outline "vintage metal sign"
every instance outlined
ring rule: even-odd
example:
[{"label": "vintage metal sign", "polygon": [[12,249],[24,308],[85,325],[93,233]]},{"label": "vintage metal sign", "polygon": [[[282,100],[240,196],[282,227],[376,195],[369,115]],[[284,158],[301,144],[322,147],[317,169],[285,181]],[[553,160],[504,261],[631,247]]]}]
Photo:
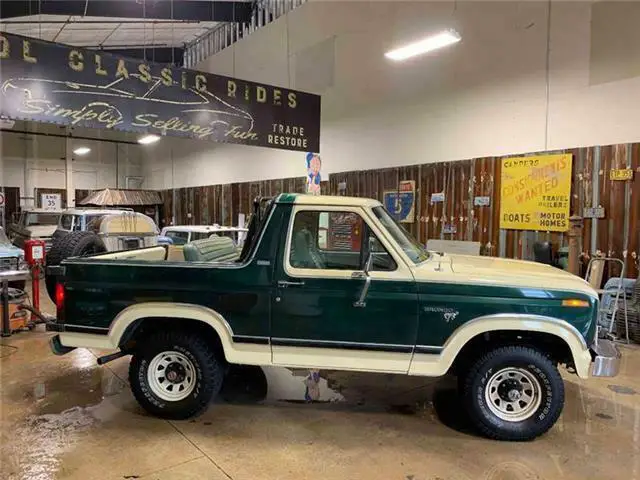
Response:
[{"label": "vintage metal sign", "polygon": [[633,173],[634,173],[633,169],[611,169],[610,172],[610,180],[615,181],[624,181],[633,179]]},{"label": "vintage metal sign", "polygon": [[0,37],[0,113],[10,118],[54,123],[64,125],[114,129],[133,132],[148,133],[309,152],[319,152],[320,112],[320,99],[318,95],[200,72],[114,56],[100,51],[84,49],[3,33]]},{"label": "vintage metal sign", "polygon": [[569,215],[571,186],[572,154],[567,154],[507,158],[503,160],[501,172],[500,229],[509,229],[555,231],[563,232],[569,229]]},{"label": "vintage metal sign", "polygon": [[604,207],[587,207],[583,208],[583,218],[595,218],[599,219],[605,217],[605,211]]},{"label": "vintage metal sign", "polygon": [[411,180],[399,181],[398,190],[389,191],[385,191],[383,195],[385,207],[391,214],[395,216],[398,221],[404,223],[413,223],[415,219],[415,181]]},{"label": "vintage metal sign", "polygon": [[474,197],[474,206],[490,206],[490,197],[488,196],[478,196]]}]

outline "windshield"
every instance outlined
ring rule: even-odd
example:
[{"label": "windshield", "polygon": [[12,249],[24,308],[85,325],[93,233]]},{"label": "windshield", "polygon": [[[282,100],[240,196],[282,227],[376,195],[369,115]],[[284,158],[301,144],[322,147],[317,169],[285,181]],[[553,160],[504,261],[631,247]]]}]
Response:
[{"label": "windshield", "polygon": [[382,206],[373,207],[373,211],[376,216],[409,258],[416,264],[423,262],[429,258],[429,254],[427,250],[388,213]]},{"label": "windshield", "polygon": [[51,213],[27,213],[25,220],[25,226],[50,226],[57,225],[58,221],[60,215]]},{"label": "windshield", "polygon": [[5,233],[4,229],[1,226],[0,229],[0,245],[4,245],[6,246],[10,245],[10,242]]}]

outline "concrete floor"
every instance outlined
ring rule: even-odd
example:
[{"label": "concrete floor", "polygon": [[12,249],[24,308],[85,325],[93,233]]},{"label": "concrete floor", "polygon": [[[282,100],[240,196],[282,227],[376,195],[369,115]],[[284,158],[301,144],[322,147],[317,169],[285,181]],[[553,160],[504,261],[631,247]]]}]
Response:
[{"label": "concrete floor", "polygon": [[530,443],[502,443],[479,438],[470,427],[456,399],[455,378],[427,379],[387,375],[323,372],[320,403],[304,404],[304,373],[278,368],[238,367],[225,385],[222,396],[203,416],[191,421],[165,421],[148,416],[134,401],[127,384],[127,357],[98,368],[95,361],[97,353],[80,348],[61,358],[51,354],[47,343],[49,336],[39,326],[35,331],[19,333],[0,342],[0,479],[181,479],[374,479],[397,480],[640,479],[640,348],[623,346],[622,372],[617,378],[582,380],[566,374],[566,405],[561,419],[547,435]]}]

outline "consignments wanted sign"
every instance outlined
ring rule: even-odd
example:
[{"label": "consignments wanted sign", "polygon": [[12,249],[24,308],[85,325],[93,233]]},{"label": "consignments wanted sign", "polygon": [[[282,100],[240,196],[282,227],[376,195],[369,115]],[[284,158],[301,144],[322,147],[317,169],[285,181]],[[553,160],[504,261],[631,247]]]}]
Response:
[{"label": "consignments wanted sign", "polygon": [[500,229],[508,229],[550,231],[565,232],[569,227],[572,161],[572,154],[557,154],[536,156],[508,158],[504,159],[501,168]]}]

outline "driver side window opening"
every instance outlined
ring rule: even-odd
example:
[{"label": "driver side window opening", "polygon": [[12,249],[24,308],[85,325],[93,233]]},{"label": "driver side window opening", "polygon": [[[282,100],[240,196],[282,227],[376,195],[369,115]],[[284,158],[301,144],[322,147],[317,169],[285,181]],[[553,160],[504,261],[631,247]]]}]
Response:
[{"label": "driver side window opening", "polygon": [[291,245],[289,262],[292,267],[297,268],[361,271],[364,267],[368,253],[369,238],[373,238],[373,264],[372,271],[393,271],[398,267],[393,259],[371,231],[361,216],[357,213],[345,211],[314,211],[298,211],[295,215],[291,240]]}]

